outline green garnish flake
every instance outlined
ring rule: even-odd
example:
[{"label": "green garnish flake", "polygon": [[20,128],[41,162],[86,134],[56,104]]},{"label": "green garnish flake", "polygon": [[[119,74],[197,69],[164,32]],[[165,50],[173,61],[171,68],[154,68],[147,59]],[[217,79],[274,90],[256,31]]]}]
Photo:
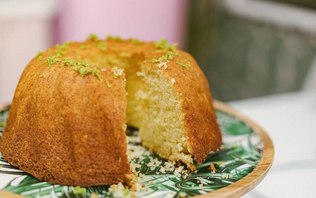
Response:
[{"label": "green garnish flake", "polygon": [[66,42],[62,44],[57,44],[55,47],[55,55],[53,55],[57,58],[61,58],[64,54],[64,50],[68,47],[69,47],[70,44],[74,42]]},{"label": "green garnish flake", "polygon": [[76,71],[80,73],[79,74],[82,76],[85,76],[91,74],[95,76],[101,81],[103,81],[103,79],[98,69],[94,67],[85,66],[81,65],[75,65],[77,66],[72,66],[71,68]]},{"label": "green garnish flake", "polygon": [[159,59],[155,58],[154,58],[149,62],[154,63],[159,63],[160,61],[161,56]]},{"label": "green garnish flake", "polygon": [[73,190],[72,190],[74,194],[78,194],[76,195],[80,194],[81,195],[86,194],[86,188],[84,188],[79,186],[75,186],[77,187],[73,188]]},{"label": "green garnish flake", "polygon": [[67,57],[62,60],[61,60],[59,56],[55,55],[54,56],[48,57],[47,60],[48,65],[53,65],[57,63],[59,63],[64,66],[68,66],[72,69],[78,72],[79,72],[79,74],[83,76],[91,74],[95,76],[101,81],[103,81],[103,79],[99,71],[96,67],[89,65],[87,62],[83,61],[77,61]]},{"label": "green garnish flake", "polygon": [[130,42],[137,45],[139,44],[143,44],[145,42],[137,39],[129,39]]},{"label": "green garnish flake", "polygon": [[68,47],[70,47],[68,46],[74,42],[66,42],[62,44],[57,44],[55,47],[57,52],[61,52]]},{"label": "green garnish flake", "polygon": [[62,58],[63,54],[63,52],[59,51],[55,53],[54,57],[57,58]]},{"label": "green garnish flake", "polygon": [[82,50],[86,50],[87,46],[86,48],[86,45],[81,45],[80,48]]},{"label": "green garnish flake", "polygon": [[124,41],[124,39],[118,36],[115,36],[109,35],[105,38],[108,40],[119,41]]},{"label": "green garnish flake", "polygon": [[39,53],[35,56],[39,59],[41,59],[43,56],[43,52],[37,52]]},{"label": "green garnish flake", "polygon": [[63,64],[61,65],[68,66],[75,66],[76,65],[76,61],[74,61],[74,60],[69,58],[65,58],[61,63]]},{"label": "green garnish flake", "polygon": [[191,66],[190,62],[187,61],[186,63],[182,62],[178,62],[176,63],[186,69],[190,67]]},{"label": "green garnish flake", "polygon": [[169,51],[162,57],[167,60],[172,60],[174,57],[175,56],[179,54],[177,52],[173,52]]},{"label": "green garnish flake", "polygon": [[107,49],[105,42],[101,41],[97,44],[97,47],[102,51],[108,50]]},{"label": "green garnish flake", "polygon": [[96,41],[99,39],[97,35],[97,34],[92,33],[92,34],[89,35],[87,40]]},{"label": "green garnish flake", "polygon": [[150,61],[153,63],[159,63],[163,61],[170,60],[172,60],[175,56],[179,55],[178,52],[172,51],[168,51],[166,54],[157,59],[158,58],[154,58]]},{"label": "green garnish flake", "polygon": [[155,42],[155,45],[156,49],[161,49],[171,51],[175,51],[177,46],[177,44],[176,43],[172,44],[170,44],[166,39],[162,39],[160,40]]},{"label": "green garnish flake", "polygon": [[54,56],[51,57],[48,57],[47,60],[47,64],[49,65],[53,65],[61,61],[60,60],[58,57]]}]

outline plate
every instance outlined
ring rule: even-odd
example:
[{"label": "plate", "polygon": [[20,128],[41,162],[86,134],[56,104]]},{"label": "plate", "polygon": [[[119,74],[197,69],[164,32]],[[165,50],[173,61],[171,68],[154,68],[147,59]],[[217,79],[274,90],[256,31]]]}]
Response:
[{"label": "plate", "polygon": [[[171,163],[158,157],[141,146],[136,130],[128,129],[129,141],[129,148],[134,151],[133,157],[134,167],[139,174],[139,190],[135,192],[124,189],[123,185],[100,186],[85,188],[77,186],[67,186],[55,185],[41,181],[16,168],[11,166],[0,156],[0,196],[11,197],[20,197],[20,195],[27,197],[118,197],[126,196],[147,197],[184,197],[188,196],[217,197],[239,197],[254,188],[264,177],[272,165],[274,150],[272,142],[266,132],[254,122],[249,119],[227,105],[217,101],[214,104],[216,110],[217,118],[223,137],[223,142],[222,149],[218,152],[210,153],[203,164],[197,165],[197,171],[191,172],[181,165]],[[1,108],[0,115],[0,134],[1,136],[9,111],[9,106]]]}]

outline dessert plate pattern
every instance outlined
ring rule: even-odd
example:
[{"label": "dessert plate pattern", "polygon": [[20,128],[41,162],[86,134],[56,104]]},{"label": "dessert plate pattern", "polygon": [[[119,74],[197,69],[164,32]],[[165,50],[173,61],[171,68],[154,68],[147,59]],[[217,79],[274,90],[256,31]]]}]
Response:
[{"label": "dessert plate pattern", "polygon": [[[210,153],[203,164],[196,165],[196,171],[192,172],[182,165],[169,162],[157,156],[141,146],[140,141],[137,135],[137,130],[129,128],[127,132],[129,139],[129,158],[132,168],[138,174],[138,180],[135,191],[125,188],[121,184],[109,186],[99,186],[86,188],[77,186],[68,186],[54,185],[47,182],[40,181],[30,175],[7,163],[4,158],[0,155],[0,195],[5,194],[9,197],[16,197],[20,195],[27,197],[127,197],[180,197],[204,195],[211,197],[239,196],[247,192],[256,186],[263,178],[271,166],[273,157],[273,146],[271,140],[261,128],[249,119],[239,114],[239,113],[223,103],[215,102],[217,120],[220,126],[223,137],[223,142],[222,149],[218,152]],[[1,136],[9,111],[9,105],[0,111],[0,134]]]}]

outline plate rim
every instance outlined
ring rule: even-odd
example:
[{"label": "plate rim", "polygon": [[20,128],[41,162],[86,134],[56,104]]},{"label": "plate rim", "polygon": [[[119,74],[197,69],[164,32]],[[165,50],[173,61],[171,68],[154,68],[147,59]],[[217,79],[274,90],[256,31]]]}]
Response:
[{"label": "plate rim", "polygon": [[274,146],[272,141],[270,137],[266,131],[259,125],[254,121],[226,103],[218,101],[219,100],[214,100],[213,105],[214,103],[214,109],[222,111],[236,117],[240,120],[244,122],[253,129],[256,134],[258,134],[264,146],[262,152],[261,158],[260,160],[252,172],[236,182],[220,189],[211,192],[207,194],[194,196],[197,198],[213,198],[217,197],[224,198],[230,198],[239,197],[247,193],[251,190],[255,188],[263,179],[266,175],[272,166],[274,157]]},{"label": "plate rim", "polygon": [[[270,137],[265,130],[254,121],[226,103],[214,99],[213,104],[215,110],[219,110],[229,114],[235,117],[244,122],[253,129],[255,133],[259,135],[260,138],[264,145],[261,158],[260,160],[252,172],[236,182],[220,189],[211,192],[203,195],[193,196],[196,198],[215,198],[213,197],[228,198],[239,197],[247,193],[251,190],[255,188],[263,179],[266,175],[272,166],[274,157],[274,146],[272,141]],[[0,197],[17,198],[21,198],[23,196],[6,191],[0,189]],[[7,103],[3,105],[0,104],[0,111],[6,108],[10,104]]]}]

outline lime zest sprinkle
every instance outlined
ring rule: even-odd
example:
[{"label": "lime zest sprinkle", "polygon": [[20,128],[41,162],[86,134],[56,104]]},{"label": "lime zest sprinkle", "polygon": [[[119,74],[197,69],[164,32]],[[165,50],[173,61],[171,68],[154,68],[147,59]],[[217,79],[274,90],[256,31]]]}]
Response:
[{"label": "lime zest sprinkle", "polygon": [[142,44],[145,42],[137,39],[130,38],[132,39],[127,40],[130,41],[132,43],[137,45]]},{"label": "lime zest sprinkle", "polygon": [[106,39],[108,40],[119,41],[124,41],[124,39],[123,38],[119,36],[107,35]]},{"label": "lime zest sprinkle", "polygon": [[47,63],[48,65],[52,65],[56,63],[56,59],[53,57],[48,57],[47,59]]},{"label": "lime zest sprinkle", "polygon": [[161,49],[171,51],[175,51],[177,47],[177,43],[172,43],[174,44],[169,43],[166,39],[161,39],[161,40],[154,42],[156,49]]},{"label": "lime zest sprinkle", "polygon": [[107,46],[106,46],[105,42],[101,41],[97,44],[97,47],[102,51],[103,51],[107,50]]},{"label": "lime zest sprinkle", "polygon": [[71,68],[76,71],[80,73],[79,74],[82,76],[85,76],[91,74],[95,76],[101,81],[103,81],[103,79],[98,69],[94,67],[85,66],[81,65],[74,65],[76,66],[72,66]]},{"label": "lime zest sprinkle", "polygon": [[87,46],[86,48],[86,45],[82,44],[80,47],[81,50],[86,50]]},{"label": "lime zest sprinkle", "polygon": [[38,59],[42,59],[43,55],[43,52],[38,52],[36,56]]},{"label": "lime zest sprinkle", "polygon": [[77,61],[67,57],[62,60],[58,57],[57,58],[55,54],[54,56],[48,57],[47,60],[48,65],[53,65],[59,63],[64,66],[68,66],[72,69],[76,71],[82,76],[88,75],[91,74],[95,76],[101,81],[103,81],[103,79],[98,68],[93,66],[89,64],[85,61]]},{"label": "lime zest sprinkle", "polygon": [[179,54],[178,52],[173,51],[169,51],[164,55],[162,56],[157,59],[158,58],[154,58],[150,61],[153,63],[161,63],[162,61],[171,60],[176,56],[180,55]]},{"label": "lime zest sprinkle", "polygon": [[77,186],[75,187],[74,187],[72,191],[73,191],[73,193],[82,195],[85,194],[86,194],[86,188],[80,187],[81,186]]},{"label": "lime zest sprinkle", "polygon": [[60,61],[61,55],[59,53],[57,54],[47,58],[47,64],[50,66],[60,62],[61,60]]},{"label": "lime zest sprinkle", "polygon": [[96,41],[99,39],[97,35],[98,34],[92,33],[88,36],[87,40]]},{"label": "lime zest sprinkle", "polygon": [[186,69],[190,67],[191,65],[189,61],[185,62],[176,62],[176,63]]}]

